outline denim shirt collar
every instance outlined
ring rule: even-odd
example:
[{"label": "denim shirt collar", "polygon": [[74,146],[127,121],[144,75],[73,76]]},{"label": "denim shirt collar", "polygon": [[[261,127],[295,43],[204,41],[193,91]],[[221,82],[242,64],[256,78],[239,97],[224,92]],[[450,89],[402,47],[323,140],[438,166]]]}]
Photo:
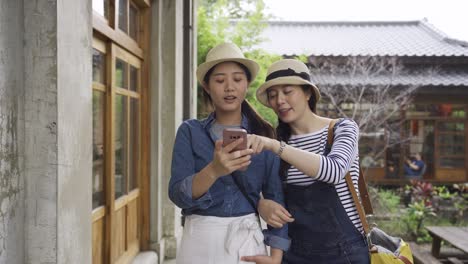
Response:
[{"label": "denim shirt collar", "polygon": [[[209,116],[205,119],[201,121],[202,125],[204,129],[209,130],[214,122],[216,117],[216,116],[215,112],[211,112]],[[247,117],[242,113],[241,123],[241,127],[249,132],[249,124]]]}]

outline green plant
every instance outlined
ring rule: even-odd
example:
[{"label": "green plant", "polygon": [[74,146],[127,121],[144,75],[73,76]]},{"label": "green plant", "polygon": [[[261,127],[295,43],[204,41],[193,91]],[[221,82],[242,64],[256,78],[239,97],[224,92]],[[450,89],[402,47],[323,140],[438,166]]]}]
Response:
[{"label": "green plant", "polygon": [[430,217],[436,215],[432,206],[427,204],[424,200],[420,200],[409,205],[403,217],[403,221],[404,221],[407,227],[409,233],[412,239],[419,242],[423,242],[430,241],[430,238],[427,232],[424,228],[424,221]]},{"label": "green plant", "polygon": [[436,195],[440,197],[440,198],[448,200],[448,199],[452,199],[455,195],[455,193],[450,193],[450,192],[446,186],[437,186],[439,187],[434,187],[435,196]]},{"label": "green plant", "polygon": [[386,212],[395,213],[398,211],[400,203],[400,196],[395,193],[394,191],[390,190],[382,189],[378,189],[377,194],[377,202],[379,206],[382,210]]}]

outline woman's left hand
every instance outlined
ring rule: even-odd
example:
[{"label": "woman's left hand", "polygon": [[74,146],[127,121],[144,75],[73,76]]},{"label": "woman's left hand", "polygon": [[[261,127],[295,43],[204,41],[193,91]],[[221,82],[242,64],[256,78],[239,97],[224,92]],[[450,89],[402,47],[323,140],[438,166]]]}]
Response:
[{"label": "woman's left hand", "polygon": [[251,262],[258,264],[279,264],[281,263],[281,259],[277,260],[278,259],[274,259],[274,257],[262,255],[258,255],[256,256],[245,256],[241,257],[241,259],[242,261]]}]

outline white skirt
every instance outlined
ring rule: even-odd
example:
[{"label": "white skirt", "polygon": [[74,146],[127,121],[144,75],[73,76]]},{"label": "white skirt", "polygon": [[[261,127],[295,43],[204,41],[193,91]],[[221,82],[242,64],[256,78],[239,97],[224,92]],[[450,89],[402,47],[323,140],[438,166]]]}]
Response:
[{"label": "white skirt", "polygon": [[238,217],[223,217],[192,215],[186,217],[183,234],[180,246],[177,251],[176,263],[179,264],[221,264],[229,264],[252,263],[250,262],[239,261],[242,256],[267,255],[266,247],[263,241],[264,237],[259,224],[258,218],[254,213],[249,215]]}]

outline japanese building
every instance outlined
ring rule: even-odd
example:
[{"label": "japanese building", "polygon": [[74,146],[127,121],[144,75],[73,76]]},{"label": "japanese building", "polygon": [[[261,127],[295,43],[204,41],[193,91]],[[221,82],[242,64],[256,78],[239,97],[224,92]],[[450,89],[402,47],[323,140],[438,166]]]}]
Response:
[{"label": "japanese building", "polygon": [[[394,115],[400,126],[391,133],[386,126],[367,133],[361,133],[360,142],[360,159],[368,180],[382,184],[405,184],[409,178],[405,177],[403,170],[405,159],[413,153],[420,153],[425,164],[423,179],[436,183],[467,182],[468,160],[468,42],[452,39],[425,21],[417,21],[387,22],[293,22],[271,21],[263,36],[268,40],[259,46],[267,51],[288,57],[296,55],[306,55],[311,72],[311,78],[322,89],[346,89],[356,87],[384,87],[389,86],[393,89],[404,89],[414,86],[413,100]],[[362,60],[366,58],[375,58],[397,61],[403,70],[391,76],[383,74],[378,75],[352,74],[344,69],[345,62],[353,59]],[[328,110],[328,101],[325,97],[318,109],[326,115],[333,117],[339,116]],[[397,139],[398,144],[382,144],[390,138]],[[376,156],[370,149],[382,150],[382,155]],[[372,106],[361,106],[364,111],[371,111]],[[348,103],[348,108],[353,109],[353,104]],[[341,70],[331,71],[332,67]]]}]

